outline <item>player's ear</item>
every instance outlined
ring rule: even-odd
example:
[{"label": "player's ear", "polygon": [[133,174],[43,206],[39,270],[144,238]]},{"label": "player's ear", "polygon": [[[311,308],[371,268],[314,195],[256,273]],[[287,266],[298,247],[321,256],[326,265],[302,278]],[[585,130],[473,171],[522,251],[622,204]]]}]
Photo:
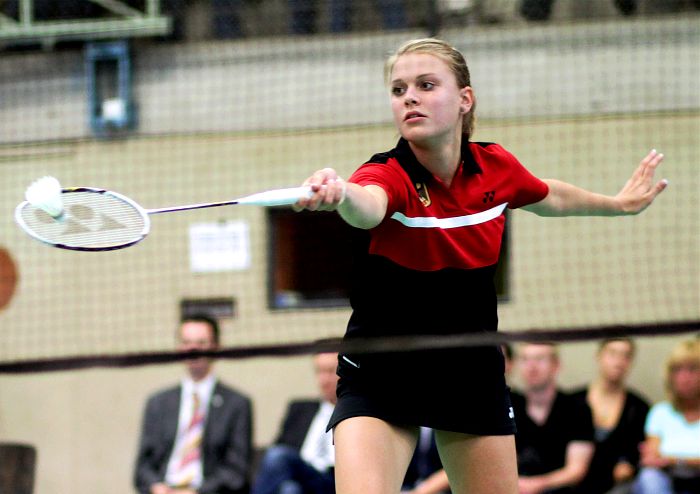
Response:
[{"label": "player's ear", "polygon": [[472,88],[470,86],[466,86],[460,89],[460,114],[466,114],[472,109],[474,101],[474,96]]}]

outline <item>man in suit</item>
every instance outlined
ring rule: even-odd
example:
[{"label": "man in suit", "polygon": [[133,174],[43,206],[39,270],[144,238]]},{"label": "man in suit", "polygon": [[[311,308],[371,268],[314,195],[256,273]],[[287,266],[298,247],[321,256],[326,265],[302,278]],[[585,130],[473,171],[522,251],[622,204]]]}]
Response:
[{"label": "man in suit", "polygon": [[321,399],[292,401],[289,405],[282,426],[274,445],[268,448],[261,462],[251,494],[335,494],[333,471],[335,459],[331,433],[325,431],[336,402],[336,386],[338,378],[336,374],[337,360],[337,353],[321,353],[314,356],[314,368]]},{"label": "man in suit", "polygon": [[[249,398],[218,381],[212,371],[212,359],[204,357],[186,360],[187,375],[179,385],[156,393],[149,398],[145,409],[133,483],[140,494],[246,494],[249,490],[249,478],[252,450],[252,406]],[[219,344],[219,328],[216,321],[205,316],[183,318],[178,333],[178,349],[184,351],[217,349]]]}]

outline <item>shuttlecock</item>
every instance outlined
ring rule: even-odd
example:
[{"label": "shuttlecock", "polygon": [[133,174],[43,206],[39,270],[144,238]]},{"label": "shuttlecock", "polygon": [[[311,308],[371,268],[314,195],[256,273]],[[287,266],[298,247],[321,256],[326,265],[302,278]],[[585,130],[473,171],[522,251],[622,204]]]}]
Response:
[{"label": "shuttlecock", "polygon": [[57,220],[63,213],[62,189],[60,183],[56,178],[49,176],[45,176],[32,183],[26,190],[25,196],[28,202],[34,206],[41,209]]}]

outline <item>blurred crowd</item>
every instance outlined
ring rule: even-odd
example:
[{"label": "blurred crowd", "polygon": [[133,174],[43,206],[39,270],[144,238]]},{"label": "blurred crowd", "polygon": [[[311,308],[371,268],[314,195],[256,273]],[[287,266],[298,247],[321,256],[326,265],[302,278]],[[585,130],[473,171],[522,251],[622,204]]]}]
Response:
[{"label": "blurred crowd", "polygon": [[[200,36],[211,39],[233,39],[268,34],[281,34],[306,35],[316,33],[334,33],[421,28],[434,31],[445,25],[493,24],[519,18],[524,21],[537,23],[551,19],[556,8],[556,0],[368,0],[361,2],[345,0],[200,0],[160,0],[160,12],[172,19],[172,31],[161,39],[176,41],[188,39],[193,17],[200,23],[203,16],[208,18]],[[117,15],[95,2],[84,0],[32,0],[34,21],[81,19],[101,19]],[[639,13],[641,0],[609,0],[620,15],[629,16]],[[19,19],[22,0],[0,0],[0,13],[13,19]],[[659,0],[667,10],[700,7],[700,0],[666,2]],[[120,5],[146,12],[146,0],[120,0]],[[203,15],[191,15],[193,11],[203,12]]]}]

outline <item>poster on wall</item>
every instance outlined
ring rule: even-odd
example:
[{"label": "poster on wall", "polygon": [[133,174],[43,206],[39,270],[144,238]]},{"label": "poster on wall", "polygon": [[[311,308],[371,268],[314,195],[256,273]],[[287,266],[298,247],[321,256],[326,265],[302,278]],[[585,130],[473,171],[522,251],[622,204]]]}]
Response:
[{"label": "poster on wall", "polygon": [[238,220],[231,221],[196,223],[189,226],[189,247],[190,268],[192,272],[200,273],[244,270],[250,268],[250,249],[249,226],[246,222]]}]

